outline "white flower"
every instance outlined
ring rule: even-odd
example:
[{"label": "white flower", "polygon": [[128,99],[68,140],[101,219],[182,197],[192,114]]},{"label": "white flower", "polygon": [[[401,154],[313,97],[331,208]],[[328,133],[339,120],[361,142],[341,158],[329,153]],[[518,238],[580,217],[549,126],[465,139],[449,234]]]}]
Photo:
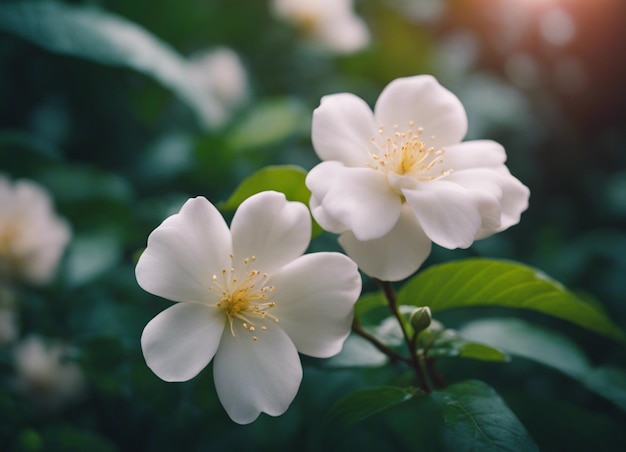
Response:
[{"label": "white flower", "polygon": [[318,156],[324,161],[312,169],[305,182],[312,192],[311,205],[313,216],[324,229],[340,234],[340,244],[366,274],[384,280],[393,281],[405,278],[417,270],[430,253],[431,241],[446,248],[467,248],[477,239],[483,238],[516,224],[528,204],[529,190],[510,174],[505,165],[506,155],[502,146],[492,141],[472,141],[460,143],[467,131],[466,113],[459,100],[430,76],[416,76],[394,80],[381,92],[373,112],[362,99],[347,93],[325,96],[313,115],[312,140]]},{"label": "white flower", "polygon": [[362,49],[368,45],[370,40],[370,33],[364,21],[353,13],[351,0],[274,0],[271,6],[276,17],[292,23],[301,30],[309,38],[328,50],[339,53],[352,53]]},{"label": "white flower", "polygon": [[220,126],[227,122],[235,111],[246,103],[249,97],[249,84],[247,72],[238,54],[229,48],[220,47],[199,52],[191,57],[188,62],[188,70],[191,81],[201,90],[207,94],[213,101],[204,103],[205,117],[211,122],[208,126]]},{"label": "white flower", "polygon": [[284,414],[297,392],[303,375],[298,352],[320,358],[332,356],[339,352],[350,330],[354,304],[360,293],[361,282],[356,265],[346,255],[325,252],[303,255],[309,243],[311,230],[310,216],[305,205],[287,201],[282,193],[263,192],[249,198],[240,205],[233,218],[230,230],[216,208],[202,196],[188,200],[178,213],[166,219],[148,238],[148,244],[135,269],[138,284],[148,292],[178,302],[155,317],[144,329],[141,341],[146,362],[155,374],[167,381],[185,381],[194,377],[213,359],[214,380],[219,399],[230,417],[237,423],[244,424],[254,421],[262,411],[273,416]]},{"label": "white flower", "polygon": [[34,283],[44,283],[49,281],[53,276],[60,259],[70,238],[70,230],[66,222],[57,216],[53,209],[51,198],[43,187],[27,180],[19,180],[12,184],[10,180],[0,175],[0,278],[24,280]]},{"label": "white flower", "polygon": [[14,352],[17,377],[15,383],[17,390],[27,396],[38,406],[43,409],[50,410],[56,409],[80,396],[84,389],[84,376],[80,367],[75,363],[66,359],[70,348],[57,342],[46,343],[40,338],[32,335],[16,345]]}]

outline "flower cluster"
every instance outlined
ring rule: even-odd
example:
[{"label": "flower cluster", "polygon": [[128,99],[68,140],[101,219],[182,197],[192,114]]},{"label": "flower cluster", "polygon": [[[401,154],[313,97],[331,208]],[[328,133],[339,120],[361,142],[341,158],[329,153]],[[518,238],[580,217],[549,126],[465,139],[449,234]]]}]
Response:
[{"label": "flower cluster", "polygon": [[315,357],[329,357],[339,352],[350,331],[354,303],[360,294],[361,280],[356,266],[346,255],[325,252],[303,255],[310,241],[311,221],[306,205],[287,201],[284,195],[276,192],[263,192],[249,198],[240,205],[229,228],[216,208],[205,198],[199,197],[188,200],[178,213],[168,218],[149,235],[147,247],[137,263],[136,275],[139,285],[148,292],[178,302],[155,317],[144,329],[141,342],[147,365],[165,381],[184,381],[193,378],[212,360],[215,385],[219,399],[231,418],[242,425],[251,422],[262,412],[275,416],[284,413],[297,393],[303,375],[298,352]]},{"label": "flower cluster", "polygon": [[[288,202],[283,194],[264,191],[245,200],[234,214],[230,230],[216,208],[203,197],[193,198],[152,232],[136,267],[137,282],[148,292],[178,303],[156,316],[144,329],[141,342],[147,364],[159,377],[167,381],[189,381],[212,361],[215,385],[220,401],[233,421],[243,424],[254,421],[262,411],[273,416],[284,413],[295,396],[303,375],[298,352],[315,357],[331,357],[339,352],[351,329],[353,308],[362,288],[357,266],[366,274],[384,281],[400,280],[415,272],[430,253],[431,241],[448,248],[468,247],[475,241],[516,224],[528,204],[529,191],[506,169],[504,148],[493,141],[462,142],[468,124],[460,101],[428,75],[395,80],[384,89],[372,112],[365,102],[350,93],[326,96],[314,114],[312,136],[314,149],[323,161],[309,172],[305,183],[311,191],[311,213],[324,229],[341,235],[339,240],[349,257],[338,253],[304,254],[311,236],[310,213],[302,203]],[[426,328],[431,321],[429,308],[422,308],[411,320],[417,330]]]}]

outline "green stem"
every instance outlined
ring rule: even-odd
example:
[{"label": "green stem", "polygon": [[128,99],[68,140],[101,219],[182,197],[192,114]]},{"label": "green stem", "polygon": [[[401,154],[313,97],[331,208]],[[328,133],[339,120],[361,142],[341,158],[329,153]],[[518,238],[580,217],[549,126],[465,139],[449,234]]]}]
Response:
[{"label": "green stem", "polygon": [[434,384],[436,388],[441,388],[445,387],[445,383],[443,377],[439,371],[434,367],[435,359],[428,356],[428,352],[434,344],[436,339],[434,337],[433,340],[423,348],[421,356],[425,364],[427,374],[431,380]]},{"label": "green stem", "polygon": [[376,280],[381,287],[388,302],[388,305],[392,313],[399,323],[401,330],[409,352],[410,359],[410,363],[414,370],[422,390],[426,392],[431,392],[432,390],[420,362],[416,348],[416,338],[411,338],[406,330],[405,325],[398,308],[397,299],[392,284],[387,281]]}]

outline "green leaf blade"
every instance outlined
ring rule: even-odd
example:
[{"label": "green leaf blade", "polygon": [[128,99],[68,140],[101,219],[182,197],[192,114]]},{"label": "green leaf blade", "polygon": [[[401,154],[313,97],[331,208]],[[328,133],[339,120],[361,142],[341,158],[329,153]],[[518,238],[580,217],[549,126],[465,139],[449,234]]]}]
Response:
[{"label": "green leaf blade", "polygon": [[30,2],[26,1],[0,5],[0,30],[8,32],[55,53],[68,55],[93,61],[105,65],[130,68],[137,71],[155,80],[173,92],[195,112],[200,122],[204,126],[215,124],[218,120],[209,108],[215,101],[209,93],[198,88],[190,76],[187,60],[168,45],[140,26],[118,16],[94,9],[76,7],[56,2]]},{"label": "green leaf blade", "polygon": [[[293,201],[302,202],[307,206],[311,195],[305,184],[305,180],[307,172],[302,168],[292,165],[277,165],[265,167],[257,171],[243,180],[228,199],[217,206],[224,211],[234,211],[244,200],[253,195],[262,191],[272,190],[284,193],[288,200]],[[319,225],[313,220],[312,237],[320,235],[323,231]]]},{"label": "green leaf blade", "polygon": [[446,428],[446,444],[450,450],[459,451],[478,451],[487,450],[510,451],[533,451],[539,450],[525,428],[497,394],[494,389],[480,381],[464,381],[453,385],[441,391],[432,392],[432,397],[442,411]]},{"label": "green leaf blade", "polygon": [[429,306],[433,312],[443,311],[448,309],[481,306],[501,307],[530,310],[571,322],[579,326],[622,342],[626,341],[626,336],[601,309],[578,298],[559,284],[533,269],[524,265],[512,262],[482,259],[468,259],[460,261],[433,266],[418,274],[402,287],[398,294],[398,303],[406,305]]},{"label": "green leaf blade", "polygon": [[509,360],[508,355],[494,345],[478,341],[476,342],[466,339],[453,330],[446,330],[437,334],[437,336],[429,347],[428,356],[431,358],[448,357],[446,358],[457,357],[484,361],[505,362]]},{"label": "green leaf blade", "polygon": [[383,386],[360,390],[352,393],[337,402],[331,409],[329,415],[329,423],[340,427],[346,430],[352,427],[358,423],[376,414],[384,411],[407,401],[415,396],[415,391],[413,390],[389,386]]},{"label": "green leaf blade", "polygon": [[617,368],[605,367],[593,367],[582,351],[575,343],[565,336],[558,333],[518,319],[495,318],[477,320],[467,324],[461,329],[460,333],[464,338],[498,346],[513,355],[527,359],[557,370],[579,382],[590,390],[612,402],[623,410],[626,410],[626,371]]},{"label": "green leaf blade", "polygon": [[300,167],[289,165],[279,165],[275,166],[269,166],[261,169],[244,179],[229,198],[219,205],[220,209],[230,211],[234,211],[244,200],[253,195],[262,191],[268,190],[272,190],[284,193],[288,200],[301,202],[308,204],[310,196],[310,192],[305,185],[306,171]]}]

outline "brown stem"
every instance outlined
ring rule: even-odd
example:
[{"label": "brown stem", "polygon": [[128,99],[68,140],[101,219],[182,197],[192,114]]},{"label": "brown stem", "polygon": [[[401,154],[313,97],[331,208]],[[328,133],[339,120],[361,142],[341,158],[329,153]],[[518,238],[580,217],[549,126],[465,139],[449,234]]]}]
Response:
[{"label": "brown stem", "polygon": [[431,392],[431,388],[426,375],[420,363],[415,345],[416,339],[410,338],[404,324],[404,322],[398,309],[396,296],[392,284],[386,281],[376,280],[382,289],[388,302],[388,305],[392,313],[397,320],[399,324],[409,351],[410,363],[415,372],[421,387],[425,392]]},{"label": "brown stem", "polygon": [[363,328],[358,319],[354,316],[352,325],[352,329],[354,332],[370,342],[380,351],[389,357],[392,362],[402,361],[403,362],[410,363],[409,359],[399,354],[381,342],[374,336],[369,333]]}]

